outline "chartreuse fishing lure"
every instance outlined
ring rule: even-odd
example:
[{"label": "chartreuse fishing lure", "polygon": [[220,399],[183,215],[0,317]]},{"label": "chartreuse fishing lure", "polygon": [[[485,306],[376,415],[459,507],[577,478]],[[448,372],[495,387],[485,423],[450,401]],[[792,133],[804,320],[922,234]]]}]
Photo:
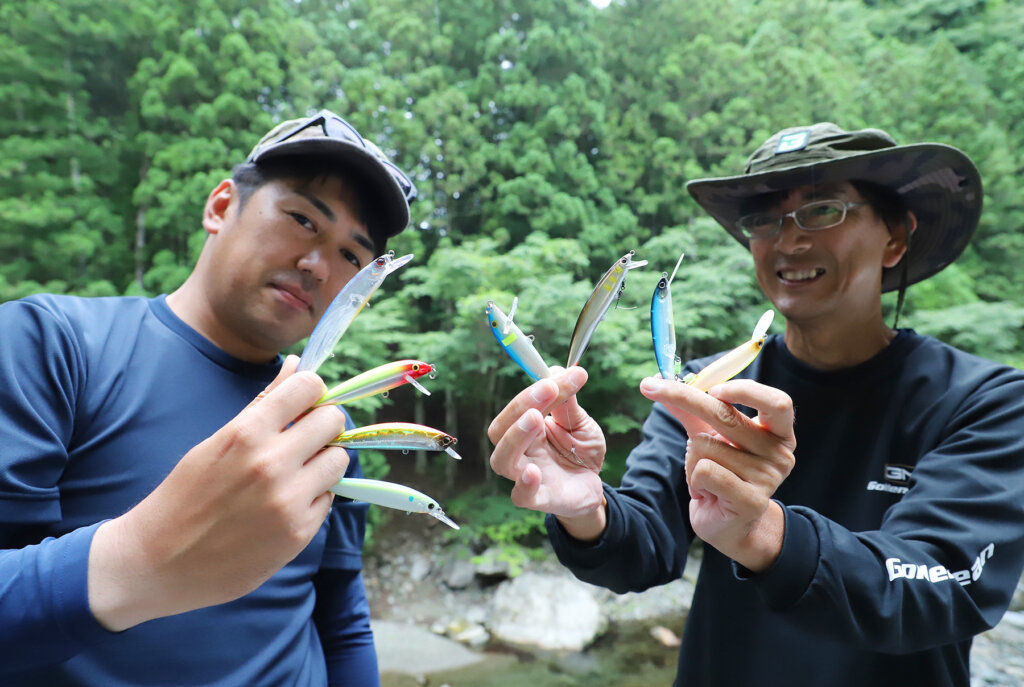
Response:
[{"label": "chartreuse fishing lure", "polygon": [[671,290],[671,283],[683,259],[684,253],[679,259],[670,277],[667,272],[663,272],[653,294],[651,305],[651,323],[654,351],[658,367],[663,379],[672,380],[677,379],[681,366],[681,360],[676,354],[676,342]]},{"label": "chartreuse fishing lure", "polygon": [[430,364],[419,360],[400,360],[377,367],[356,376],[329,389],[315,406],[330,405],[339,405],[380,393],[386,394],[389,390],[406,383],[410,384],[427,396],[431,392],[415,380],[427,374],[432,380],[436,375],[436,368]]},{"label": "chartreuse fishing lure", "polygon": [[629,271],[646,265],[647,261],[633,261],[632,257],[636,252],[631,250],[615,262],[599,281],[583,308],[576,323],[570,344],[567,368],[577,364],[582,356],[599,324],[614,301],[620,296],[625,284],[626,275]]},{"label": "chartreuse fishing lure", "polygon": [[296,371],[310,370],[315,372],[331,354],[335,346],[356,316],[367,303],[374,292],[381,284],[387,275],[409,262],[414,256],[410,254],[395,259],[393,250],[377,258],[361,270],[338,293],[317,324],[304,349]]},{"label": "chartreuse fishing lure", "polygon": [[533,344],[532,337],[526,335],[514,324],[513,319],[518,301],[517,296],[513,301],[511,309],[507,317],[493,301],[487,301],[487,313],[490,330],[502,348],[534,381],[551,376],[549,368]]},{"label": "chartreuse fishing lure", "polygon": [[434,499],[414,489],[398,484],[376,480],[357,478],[344,478],[330,488],[331,492],[343,497],[413,513],[426,513],[458,531],[459,526],[446,515]]},{"label": "chartreuse fishing lure", "polygon": [[730,379],[747,367],[755,359],[762,349],[768,329],[774,317],[774,310],[768,310],[762,315],[754,329],[750,340],[728,352],[711,363],[697,373],[691,373],[685,376],[682,381],[705,392],[713,386]]},{"label": "chartreuse fishing lure", "polygon": [[395,449],[403,452],[425,450],[444,451],[456,459],[461,460],[461,456],[451,447],[458,441],[453,437],[439,430],[413,423],[390,422],[365,426],[345,431],[338,435],[330,444],[355,449]]}]

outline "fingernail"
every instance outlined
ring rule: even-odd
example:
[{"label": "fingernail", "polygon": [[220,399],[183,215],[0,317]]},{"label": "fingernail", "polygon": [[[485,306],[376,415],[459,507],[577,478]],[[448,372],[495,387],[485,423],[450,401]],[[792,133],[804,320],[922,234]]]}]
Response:
[{"label": "fingernail", "polygon": [[557,391],[553,394],[551,393],[550,384],[539,384],[532,387],[530,394],[535,403],[540,404],[545,404],[550,402],[557,395]]},{"label": "fingernail", "polygon": [[576,367],[575,369],[570,371],[569,376],[569,381],[570,387],[573,393],[577,392],[585,383],[587,379],[586,373]]},{"label": "fingernail", "polygon": [[662,390],[664,386],[664,381],[656,378],[645,378],[641,383],[640,387],[642,392],[656,393]]},{"label": "fingernail", "polygon": [[532,430],[535,426],[535,421],[534,414],[527,412],[517,422],[517,426],[524,431]]}]

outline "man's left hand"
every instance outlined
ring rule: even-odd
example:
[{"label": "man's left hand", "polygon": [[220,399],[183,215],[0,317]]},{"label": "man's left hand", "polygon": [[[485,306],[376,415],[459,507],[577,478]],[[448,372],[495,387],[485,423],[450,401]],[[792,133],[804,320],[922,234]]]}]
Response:
[{"label": "man's left hand", "polygon": [[[780,506],[772,500],[772,495],[789,474],[795,463],[794,411],[791,397],[779,390],[747,379],[731,380],[714,387],[707,393],[677,381],[648,378],[641,383],[640,390],[650,400],[660,402],[682,423],[688,434],[685,471],[690,498],[689,512],[691,525],[698,537],[752,572],[765,571],[781,552],[784,530],[784,515]],[[741,404],[757,410],[757,417],[749,418],[732,405]]]}]

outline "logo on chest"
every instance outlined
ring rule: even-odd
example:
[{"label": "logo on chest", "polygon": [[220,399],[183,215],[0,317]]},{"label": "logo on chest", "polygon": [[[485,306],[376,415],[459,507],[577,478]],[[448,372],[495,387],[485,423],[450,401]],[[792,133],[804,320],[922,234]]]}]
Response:
[{"label": "logo on chest", "polygon": [[874,480],[869,481],[867,488],[868,491],[879,491],[903,495],[909,491],[908,486],[913,468],[911,466],[888,464],[884,466],[883,481],[879,482]]}]

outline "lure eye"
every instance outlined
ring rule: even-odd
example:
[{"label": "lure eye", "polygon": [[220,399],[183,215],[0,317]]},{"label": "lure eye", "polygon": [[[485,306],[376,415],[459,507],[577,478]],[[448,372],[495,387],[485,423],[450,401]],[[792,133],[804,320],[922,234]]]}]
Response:
[{"label": "lure eye", "polygon": [[412,366],[412,370],[415,371],[419,371],[420,367],[417,363]]},{"label": "lure eye", "polygon": [[378,258],[375,262],[378,267],[384,266],[386,264],[386,260],[383,258]]},{"label": "lure eye", "polygon": [[435,504],[429,502],[427,506],[428,510],[432,510],[435,508]]},{"label": "lure eye", "polygon": [[496,328],[497,326],[497,322],[495,321],[493,321],[490,323],[492,328]]}]

